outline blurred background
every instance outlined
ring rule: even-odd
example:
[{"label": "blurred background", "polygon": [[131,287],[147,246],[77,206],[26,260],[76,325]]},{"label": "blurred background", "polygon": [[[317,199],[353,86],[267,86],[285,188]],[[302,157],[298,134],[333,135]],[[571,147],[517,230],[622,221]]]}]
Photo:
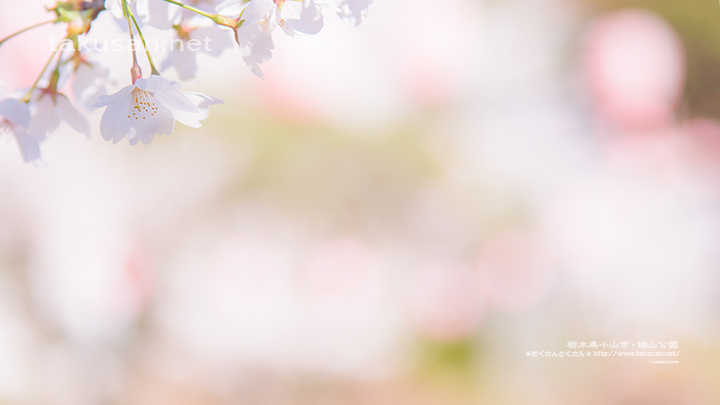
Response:
[{"label": "blurred background", "polygon": [[[353,29],[328,12],[320,35],[292,38],[276,35],[276,48],[262,81],[248,71],[237,51],[228,49],[219,59],[198,55],[199,76],[183,86],[224,100],[197,131],[183,126],[143,147],[104,142],[98,132],[101,111],[87,113],[94,132],[89,141],[65,126],[43,144],[45,169],[23,164],[14,140],[0,143],[0,404],[270,404],[433,405],[496,404],[720,404],[720,144],[720,8],[717,3],[662,0],[375,0],[363,25]],[[48,37],[64,35],[61,27],[43,27],[18,37],[0,49],[0,76],[7,92],[30,84],[51,52]],[[678,342],[678,358],[531,357],[533,351],[567,351],[571,342]],[[47,18],[43,6],[54,2],[1,0],[0,37]],[[112,69],[111,92],[129,84],[129,53],[98,54]],[[101,16],[102,35],[124,35],[107,16]],[[654,364],[654,360],[676,360],[678,364]]]}]

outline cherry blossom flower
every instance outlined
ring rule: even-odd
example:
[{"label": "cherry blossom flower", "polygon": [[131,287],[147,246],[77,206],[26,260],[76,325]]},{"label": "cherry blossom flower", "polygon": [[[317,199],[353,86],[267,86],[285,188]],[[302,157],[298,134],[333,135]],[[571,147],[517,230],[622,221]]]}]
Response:
[{"label": "cherry blossom flower", "polygon": [[28,104],[13,98],[5,98],[0,101],[0,136],[4,136],[10,134],[14,136],[19,146],[24,162],[31,162],[36,161],[41,158],[39,146],[40,142],[29,134],[27,128],[30,124],[31,118],[30,110]]},{"label": "cherry blossom flower", "polygon": [[139,15],[143,17],[143,21],[147,24],[155,28],[162,30],[167,30],[173,27],[174,14],[178,9],[177,7],[163,1],[157,1],[137,0],[137,10]]},{"label": "cherry blossom flower", "polygon": [[[142,17],[142,21],[146,24],[161,30],[168,30],[190,18],[197,16],[196,13],[169,3],[161,1],[136,0],[136,6],[137,14]],[[217,0],[193,0],[184,2],[195,8],[204,12],[213,13],[217,5],[223,1]]]},{"label": "cherry blossom flower", "polygon": [[210,21],[206,19],[193,18],[184,24],[174,26],[177,34],[177,39],[173,41],[173,45],[167,57],[163,62],[161,66],[161,72],[173,66],[180,80],[187,80],[195,77],[197,70],[196,56],[198,52],[203,52],[215,57],[219,57],[224,49],[232,48],[233,44],[232,40],[228,33],[228,30],[220,28],[212,24],[206,24]]},{"label": "cherry blossom flower", "polygon": [[353,26],[358,26],[363,21],[367,14],[370,4],[372,4],[373,0],[316,0],[321,4],[325,5],[333,9],[340,17],[342,19]]},{"label": "cherry blossom flower", "polygon": [[32,118],[28,127],[28,132],[36,139],[41,142],[45,140],[48,135],[56,130],[63,121],[86,137],[90,135],[88,122],[72,104],[64,94],[55,92],[45,89],[33,103],[33,113]]},{"label": "cherry blossom flower", "polygon": [[64,88],[69,84],[76,103],[77,104],[87,110],[93,110],[92,105],[98,101],[100,95],[108,94],[106,85],[110,82],[110,70],[102,61],[98,56],[98,53],[82,52],[78,50],[71,49],[60,58],[66,61],[58,67],[59,77],[56,85],[57,89]]},{"label": "cherry blossom flower", "polygon": [[[142,27],[146,24],[162,30],[170,29],[171,25],[167,17],[164,17],[162,12],[169,3],[162,1],[134,0],[129,0],[128,5],[130,12],[137,17],[137,23]],[[114,18],[119,27],[123,32],[127,32],[128,28],[128,24],[124,15],[123,9],[122,0],[105,0],[105,9],[109,11]]]},{"label": "cherry blossom flower", "polygon": [[[177,121],[192,127],[199,127],[209,113],[209,106],[223,101],[201,93],[181,92],[179,83],[161,77],[151,54],[156,51],[149,46],[142,29],[149,26],[160,31],[170,31],[175,34],[168,56],[160,66],[164,70],[173,67],[182,81],[193,78],[197,72],[196,53],[202,52],[218,57],[223,50],[232,46],[229,33],[233,33],[244,61],[254,74],[263,78],[259,65],[271,59],[274,46],[272,34],[277,27],[287,35],[316,34],[324,27],[322,7],[329,7],[354,25],[360,24],[373,0],[189,0],[182,2],[155,0],[90,0],[57,2],[54,8],[46,9],[55,13],[55,20],[35,24],[2,38],[2,43],[26,31],[52,23],[67,23],[67,35],[58,45],[55,39],[50,42],[55,50],[35,81],[22,94],[3,100],[0,127],[3,134],[11,134],[17,139],[26,162],[40,159],[39,146],[63,121],[88,137],[90,132],[88,123],[74,105],[79,105],[87,109],[105,107],[100,129],[104,139],[117,143],[127,135],[130,144],[150,143],[156,134],[171,134]],[[96,35],[103,40],[109,32],[91,28],[105,25],[104,21],[113,17],[130,40],[127,47],[132,54],[132,83],[110,96],[106,95],[110,70],[92,56],[90,48],[95,41],[95,51],[99,51]],[[141,42],[152,72],[150,78],[143,78],[138,59],[138,47]],[[112,50],[122,50],[122,43],[113,39]],[[109,50],[107,41],[101,49]],[[71,93],[74,97],[72,103],[68,97]]]},{"label": "cherry blossom flower", "polygon": [[308,34],[316,34],[323,28],[323,17],[321,7],[312,0],[297,1],[275,0],[253,0],[248,3],[237,0],[224,4],[219,12],[226,15],[239,14],[243,22],[236,30],[235,36],[242,52],[244,61],[257,76],[263,77],[258,65],[267,62],[272,56],[271,52],[274,47],[270,33],[279,25],[285,33],[293,37],[296,32]]},{"label": "cherry blossom flower", "polygon": [[265,31],[257,24],[249,24],[244,28],[237,28],[235,37],[243,56],[243,60],[253,73],[259,77],[264,79],[264,75],[258,65],[268,62],[271,59],[274,46],[271,35]]},{"label": "cherry blossom flower", "polygon": [[279,0],[252,0],[242,11],[241,18],[245,21],[238,30],[241,31],[243,27],[249,25],[257,23],[268,33],[272,32],[279,25],[285,33],[292,36],[297,32],[308,34],[317,34],[323,28],[323,17],[321,7],[312,0],[293,1]]},{"label": "cherry blossom flower", "polygon": [[[132,11],[143,18],[142,20],[147,23],[149,18],[148,15],[151,9],[155,17],[155,22],[157,26],[163,24],[160,20],[161,10],[165,9],[162,4],[168,5],[168,3],[161,1],[135,0],[133,1],[128,1],[128,5]],[[123,9],[122,0],[105,0],[104,3],[105,9],[109,10],[112,15],[117,19],[121,20],[125,20]],[[157,7],[156,3],[161,4]]]},{"label": "cherry blossom flower", "polygon": [[76,101],[83,107],[89,110],[93,108],[92,106],[98,101],[100,96],[107,94],[106,84],[110,75],[110,71],[104,66],[96,62],[83,61],[75,69],[73,82],[71,88]]},{"label": "cherry blossom flower", "polygon": [[156,134],[169,134],[174,131],[175,121],[194,128],[200,127],[201,123],[208,115],[209,106],[213,104],[222,103],[221,100],[199,93],[180,91],[181,85],[177,82],[152,74],[149,78],[139,78],[133,85],[127,86],[110,96],[101,96],[99,102],[95,104],[96,108],[107,107],[102,117],[100,129],[102,135],[105,140],[117,143],[127,135],[130,144],[134,145],[139,141],[145,144],[149,144]]}]

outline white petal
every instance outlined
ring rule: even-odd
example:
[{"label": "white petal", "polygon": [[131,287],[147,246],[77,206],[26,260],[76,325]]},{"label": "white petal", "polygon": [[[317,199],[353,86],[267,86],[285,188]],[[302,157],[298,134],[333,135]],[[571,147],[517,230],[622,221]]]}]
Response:
[{"label": "white petal", "polygon": [[93,107],[98,108],[104,107],[113,104],[117,103],[126,98],[129,100],[130,95],[135,86],[131,85],[123,88],[117,92],[110,96],[104,95],[100,96],[98,102],[93,105]]},{"label": "white petal", "polygon": [[263,30],[269,33],[273,31],[278,25],[281,19],[281,15],[279,7],[273,7],[270,11],[266,16],[264,22],[261,22],[260,25]]},{"label": "white petal", "polygon": [[270,60],[272,56],[272,50],[274,46],[271,35],[261,29],[259,25],[255,24],[251,24],[247,26],[244,25],[236,30],[236,39],[239,45],[244,61],[253,73],[262,78],[263,75],[258,65],[266,62]]},{"label": "white petal", "polygon": [[71,88],[75,99],[80,105],[89,110],[94,104],[99,102],[99,97],[107,94],[107,89],[105,84],[108,80],[109,74],[109,70],[103,66],[96,63],[90,65],[83,63],[78,68],[75,73]]},{"label": "white petal", "polygon": [[176,121],[186,126],[194,128],[200,128],[202,124],[201,123],[200,112],[196,113],[185,112],[183,111],[171,110],[174,118]]},{"label": "white petal", "polygon": [[196,53],[186,48],[188,47],[186,42],[182,50],[178,49],[172,51],[170,56],[173,60],[173,64],[180,80],[188,80],[194,78],[197,71]]},{"label": "white petal", "polygon": [[[75,67],[74,63],[63,63],[59,68],[59,78],[57,84],[57,88],[63,88],[69,81],[73,77]],[[71,52],[67,50],[61,57],[61,59],[68,59],[72,56],[68,56],[63,55]]]},{"label": "white petal", "polygon": [[113,141],[115,144],[127,135],[131,127],[131,123],[128,117],[128,113],[130,106],[130,97],[129,96],[109,105],[108,105],[102,116],[100,128],[101,134],[106,141]]},{"label": "white petal", "polygon": [[180,83],[168,79],[157,75],[152,75],[147,78],[140,78],[135,82],[134,86],[142,90],[154,92],[164,91],[169,90],[178,90],[182,87]]},{"label": "white petal", "polygon": [[40,149],[39,147],[40,143],[38,140],[28,134],[26,131],[21,128],[15,128],[14,135],[18,143],[24,162],[32,162],[37,160],[41,158]]},{"label": "white petal", "polygon": [[351,25],[358,26],[363,21],[367,14],[368,8],[373,1],[374,0],[343,0],[339,6],[338,15],[345,21]]},{"label": "white petal", "polygon": [[208,109],[210,105],[220,104],[224,104],[223,100],[198,92],[187,91],[183,92],[198,108],[199,110]]},{"label": "white petal", "polygon": [[168,69],[173,66],[173,50],[171,50],[169,54],[167,56],[161,63],[161,64],[159,68],[160,72],[164,72]]},{"label": "white petal", "polygon": [[239,15],[245,7],[243,0],[227,0],[216,6],[216,12],[221,15],[226,16],[230,16],[235,17]]},{"label": "white petal", "polygon": [[173,90],[174,91],[168,91],[154,92],[153,95],[158,102],[158,104],[177,110],[191,112],[197,112],[198,110],[196,106],[182,92]]},{"label": "white petal", "polygon": [[36,138],[39,141],[44,141],[48,134],[56,130],[59,126],[61,121],[55,110],[55,105],[49,96],[42,96],[37,102],[36,107],[36,111],[31,120],[28,130],[29,134]]},{"label": "white petal", "polygon": [[64,95],[59,95],[56,100],[56,112],[59,118],[70,125],[75,130],[82,133],[85,137],[89,137],[90,133],[89,126],[87,121],[70,102]]},{"label": "white petal", "polygon": [[321,7],[311,1],[306,1],[301,4],[301,9],[297,19],[287,19],[286,23],[293,27],[296,31],[308,34],[316,34],[320,32],[323,27],[323,16]]},{"label": "white petal", "polygon": [[262,19],[264,19],[271,10],[276,7],[272,0],[251,0],[249,4],[245,7],[240,15],[240,18],[245,21],[242,25],[255,23]]},{"label": "white petal", "polygon": [[[135,128],[131,127],[127,134],[130,145],[135,145],[139,139],[138,137],[137,139],[137,132]],[[113,145],[119,142],[119,139],[118,141],[113,141]]]},{"label": "white petal", "polygon": [[123,19],[124,17],[123,11],[122,8],[121,0],[105,0],[105,8],[111,12],[113,16],[117,19]]},{"label": "white petal", "polygon": [[[171,28],[173,24],[171,17],[170,4],[163,1],[152,1],[147,4],[147,15],[145,22],[149,25],[162,30],[167,30]],[[141,6],[141,4],[138,0],[138,10]]]},{"label": "white petal", "polygon": [[195,128],[201,127],[201,121],[207,118],[209,114],[209,106],[216,104],[225,103],[221,100],[198,92],[183,92],[198,108],[198,112],[193,113],[175,110],[171,110],[176,120],[184,125]]},{"label": "white petal", "polygon": [[202,42],[201,52],[202,51],[216,57],[220,55],[224,49],[232,48],[234,44],[228,28],[222,29],[215,26],[209,27],[194,28],[190,33],[190,38],[198,40]]},{"label": "white petal", "polygon": [[166,107],[162,105],[158,105],[158,108],[152,119],[136,120],[132,121],[132,125],[136,132],[135,136],[129,138],[130,143],[134,145],[139,140],[144,142],[142,143],[149,143],[154,135],[159,134],[170,134],[174,131],[175,120],[170,110]]},{"label": "white petal", "polygon": [[9,121],[18,126],[26,127],[30,124],[31,118],[29,107],[27,103],[21,102],[15,99],[8,98],[0,101],[0,116],[4,117]]}]

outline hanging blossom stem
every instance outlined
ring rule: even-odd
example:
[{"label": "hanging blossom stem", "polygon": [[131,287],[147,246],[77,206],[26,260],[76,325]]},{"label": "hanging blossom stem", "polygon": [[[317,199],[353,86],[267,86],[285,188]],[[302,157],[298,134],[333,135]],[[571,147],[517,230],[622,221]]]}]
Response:
[{"label": "hanging blossom stem", "polygon": [[133,66],[134,66],[138,65],[135,47],[134,44],[135,43],[132,25],[130,19],[128,18],[129,14],[129,11],[128,6],[126,0],[122,0],[123,12],[125,15],[126,19],[128,23],[129,33],[132,46]]},{"label": "hanging blossom stem", "polygon": [[57,54],[64,44],[63,40],[58,46],[53,53],[46,64],[43,68],[38,77],[28,92],[20,101],[27,103],[29,102],[32,94],[36,88],[43,76],[43,75],[47,70]]},{"label": "hanging blossom stem", "polygon": [[146,44],[146,42],[137,22],[133,14],[128,9],[129,15],[137,30],[146,53],[151,69],[151,75],[160,75],[159,71],[156,68],[154,64],[149,50]]},{"label": "hanging blossom stem", "polygon": [[162,0],[166,2],[188,10],[210,19],[217,24],[225,26],[232,28],[237,28],[239,24],[238,20],[229,18],[218,14],[211,14],[203,11],[192,6],[187,5],[173,0]]},{"label": "hanging blossom stem", "polygon": [[131,21],[129,17],[130,15],[130,11],[126,0],[122,0],[123,13],[128,23],[129,34],[132,47],[132,54],[133,62],[132,66],[130,70],[132,83],[134,84],[138,78],[142,78],[142,72],[137,59],[133,29]]},{"label": "hanging blossom stem", "polygon": [[56,20],[48,20],[50,21],[45,21],[25,28],[10,35],[0,40],[0,46],[6,42],[8,40],[14,38],[14,37],[32,29],[48,24],[56,22]]}]

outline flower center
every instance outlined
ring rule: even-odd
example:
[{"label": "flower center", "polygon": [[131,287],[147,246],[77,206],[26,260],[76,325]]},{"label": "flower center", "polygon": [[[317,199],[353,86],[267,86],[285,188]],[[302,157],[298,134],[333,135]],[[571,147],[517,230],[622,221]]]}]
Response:
[{"label": "flower center", "polygon": [[152,97],[152,93],[142,90],[136,88],[132,91],[130,107],[128,114],[128,118],[136,120],[144,120],[155,115],[158,110],[154,98]]}]

